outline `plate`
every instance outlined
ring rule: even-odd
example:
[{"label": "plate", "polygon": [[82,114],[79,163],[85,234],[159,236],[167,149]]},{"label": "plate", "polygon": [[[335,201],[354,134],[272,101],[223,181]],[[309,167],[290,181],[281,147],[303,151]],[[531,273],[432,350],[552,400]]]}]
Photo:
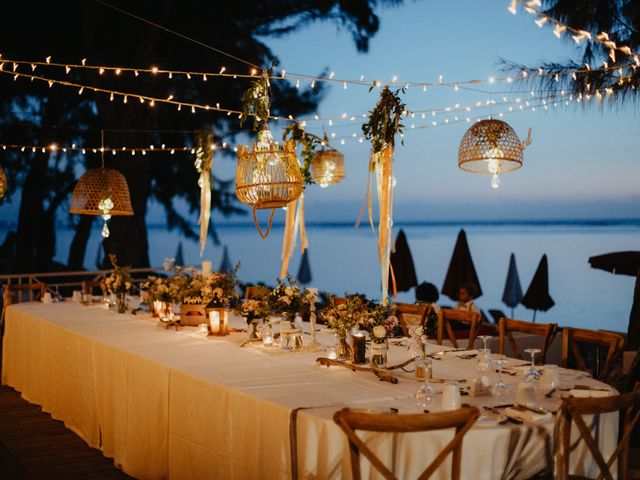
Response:
[{"label": "plate", "polygon": [[495,426],[504,422],[507,420],[507,416],[500,414],[482,414],[478,419],[475,424],[482,427]]}]

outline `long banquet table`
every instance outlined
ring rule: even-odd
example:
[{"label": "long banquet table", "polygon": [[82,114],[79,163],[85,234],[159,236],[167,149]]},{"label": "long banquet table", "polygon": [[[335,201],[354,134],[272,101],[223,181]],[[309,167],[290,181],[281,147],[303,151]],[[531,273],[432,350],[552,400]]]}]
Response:
[{"label": "long banquet table", "polygon": [[[297,468],[298,479],[351,478],[346,438],[332,420],[333,412],[343,407],[377,409],[397,408],[400,412],[419,411],[414,396],[419,384],[408,376],[395,385],[380,381],[370,373],[318,366],[314,360],[324,352],[269,353],[252,345],[240,347],[241,333],[222,338],[200,337],[193,328],[167,329],[149,316],[119,315],[102,308],[68,302],[57,304],[14,304],[7,309],[2,364],[2,383],[17,389],[27,401],[37,404],[80,436],[92,447],[98,448],[128,474],[141,479],[186,479],[223,478],[228,479],[291,478],[292,465]],[[463,446],[462,479],[528,478],[552,467],[553,419],[533,424],[476,426],[466,435]],[[399,478],[415,478],[425,466],[425,459],[432,458],[452,437],[450,430],[406,435],[368,434],[362,438],[391,466]],[[456,358],[434,362],[434,377],[448,379],[468,379],[475,376],[476,361]],[[598,441],[606,457],[613,451],[618,429],[616,413],[595,420]],[[505,381],[512,384],[505,397],[463,397],[463,401],[480,406],[512,402],[516,383],[523,378],[504,375]],[[572,470],[579,474],[593,474],[597,468],[583,447],[572,453]],[[390,363],[409,358],[406,346],[390,348]],[[363,461],[363,478],[378,478],[376,473]],[[433,478],[449,478],[449,460]],[[296,417],[293,447],[290,425]],[[581,377],[580,384],[598,383]],[[291,452],[296,452],[294,465],[291,461]],[[558,400],[546,400],[550,407]],[[431,351],[443,348],[432,344]]]}]

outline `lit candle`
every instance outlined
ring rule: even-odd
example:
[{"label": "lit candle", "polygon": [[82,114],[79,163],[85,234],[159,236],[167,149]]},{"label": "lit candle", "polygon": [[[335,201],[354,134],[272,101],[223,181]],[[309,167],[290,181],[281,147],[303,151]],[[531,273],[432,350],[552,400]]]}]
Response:
[{"label": "lit candle", "polygon": [[217,335],[220,333],[220,315],[218,311],[211,311],[210,313],[209,311],[209,316],[211,331],[212,334]]},{"label": "lit candle", "polygon": [[365,364],[366,351],[365,338],[362,333],[358,332],[358,333],[352,335],[353,346],[352,350],[353,354],[353,364]]},{"label": "lit candle", "polygon": [[211,273],[211,269],[212,265],[211,261],[206,261],[206,260],[202,262],[202,273],[206,275],[207,274]]}]

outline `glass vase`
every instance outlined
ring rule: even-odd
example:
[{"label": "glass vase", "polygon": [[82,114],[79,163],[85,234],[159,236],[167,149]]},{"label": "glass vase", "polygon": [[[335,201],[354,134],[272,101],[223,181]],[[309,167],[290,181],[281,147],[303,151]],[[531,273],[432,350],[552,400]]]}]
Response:
[{"label": "glass vase", "polygon": [[350,360],[352,355],[352,350],[350,346],[347,341],[347,334],[345,330],[343,330],[338,332],[338,339],[337,343],[335,347],[336,359],[343,361]]},{"label": "glass vase", "polygon": [[116,307],[118,314],[122,314],[127,312],[127,308],[126,293],[122,292],[123,293],[117,293],[116,296]]},{"label": "glass vase", "polygon": [[158,313],[161,321],[169,322],[174,320],[175,313],[174,312],[174,304],[171,302],[161,302],[161,307]]},{"label": "glass vase", "polygon": [[371,344],[371,366],[374,368],[386,369],[387,367],[388,345],[386,340],[382,342],[377,342],[373,341]]}]

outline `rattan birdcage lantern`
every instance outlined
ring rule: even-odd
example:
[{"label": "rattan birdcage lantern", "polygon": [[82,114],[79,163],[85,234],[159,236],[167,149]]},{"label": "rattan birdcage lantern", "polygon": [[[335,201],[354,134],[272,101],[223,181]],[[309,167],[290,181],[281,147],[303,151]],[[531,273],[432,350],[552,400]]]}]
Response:
[{"label": "rattan birdcage lantern", "polygon": [[128,186],[125,178],[118,170],[103,168],[87,170],[80,178],[73,189],[69,212],[74,214],[95,215],[101,216],[104,221],[102,232],[103,237],[109,237],[109,231],[107,222],[113,215],[124,216],[133,215]]},{"label": "rattan birdcage lantern", "polygon": [[476,123],[466,131],[460,143],[458,155],[458,166],[463,170],[476,173],[492,174],[491,186],[496,188],[500,185],[499,175],[519,169],[523,164],[523,151],[526,143],[521,142],[513,129],[504,121],[493,119],[487,119]]},{"label": "rattan birdcage lantern", "polygon": [[7,178],[2,168],[0,166],[0,198],[4,197],[6,193],[7,187]]},{"label": "rattan birdcage lantern", "polygon": [[[244,203],[253,207],[254,221],[262,238],[266,238],[269,232],[275,208],[284,207],[299,197],[303,189],[303,181],[302,176],[295,152],[295,144],[292,139],[281,145],[276,144],[268,128],[265,128],[258,133],[258,142],[253,144],[251,148],[242,144],[238,148],[238,163],[236,175],[236,193],[239,200]],[[267,228],[263,233],[257,220],[256,211],[261,209],[272,209]]]},{"label": "rattan birdcage lantern", "polygon": [[317,152],[311,160],[311,176],[313,181],[323,188],[325,188],[330,185],[339,183],[345,178],[344,155],[335,149],[324,149]]}]

